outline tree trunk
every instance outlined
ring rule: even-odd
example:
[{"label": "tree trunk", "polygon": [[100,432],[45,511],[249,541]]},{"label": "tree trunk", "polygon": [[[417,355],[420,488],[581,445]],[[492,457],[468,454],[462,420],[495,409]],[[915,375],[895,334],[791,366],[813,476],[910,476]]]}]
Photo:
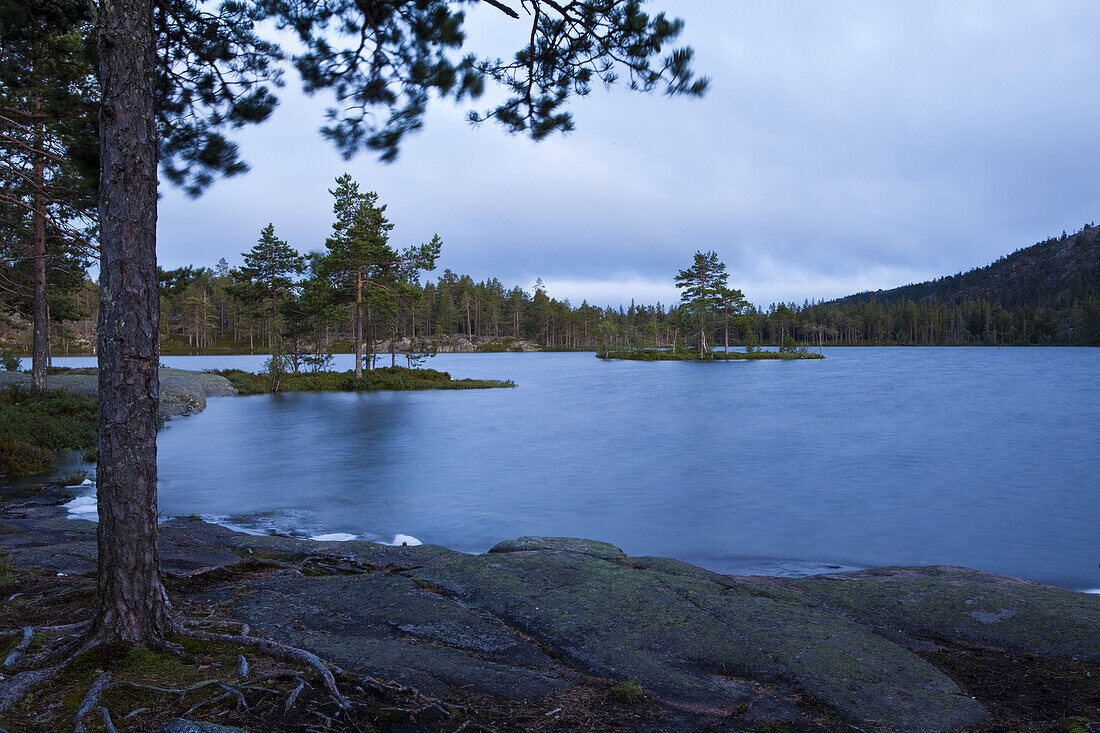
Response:
[{"label": "tree trunk", "polygon": [[361,269],[357,271],[357,282],[356,299],[354,311],[354,328],[353,339],[355,343],[355,377],[358,379],[362,377],[363,348],[362,299],[362,273]]},{"label": "tree trunk", "polygon": [[699,358],[704,359],[705,343],[705,315],[701,310],[700,319],[700,328],[699,351]]},{"label": "tree trunk", "polygon": [[157,533],[157,483],[156,440],[159,393],[159,303],[155,253],[158,140],[155,127],[153,87],[154,49],[151,6],[148,0],[105,0],[99,7],[98,40],[102,102],[100,118],[101,172],[99,211],[101,226],[100,305],[98,342],[99,388],[98,542],[99,558],[93,629],[102,638],[138,643],[162,639],[171,624],[167,597],[160,578]]},{"label": "tree trunk", "polygon": [[725,353],[728,360],[729,348],[729,318],[728,309],[725,312],[724,336],[725,348]]},{"label": "tree trunk", "polygon": [[36,185],[34,197],[33,230],[33,266],[34,278],[33,282],[32,349],[32,388],[36,391],[46,390],[47,385],[47,369],[49,358],[49,337],[46,282],[46,222],[42,208],[45,204],[41,191],[45,184],[45,162],[42,155],[36,153],[33,168],[33,174]]}]

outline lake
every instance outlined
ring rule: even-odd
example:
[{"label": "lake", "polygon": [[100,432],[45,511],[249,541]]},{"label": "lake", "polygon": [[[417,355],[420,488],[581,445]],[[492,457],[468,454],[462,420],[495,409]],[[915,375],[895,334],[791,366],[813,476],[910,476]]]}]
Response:
[{"label": "lake", "polygon": [[[605,362],[588,353],[445,354],[427,364],[460,377],[514,379],[518,388],[480,391],[271,395],[211,399],[204,414],[172,420],[159,436],[160,508],[167,515],[199,514],[236,527],[309,536],[338,533],[389,542],[399,533],[467,552],[482,552],[500,540],[526,535],[582,536],[614,543],[630,554],[672,556],[722,572],[796,575],[840,568],[903,564],[957,564],[1077,589],[1100,589],[1100,348],[832,348],[823,362]],[[165,365],[190,369],[239,367],[258,371],[265,357],[163,357]],[[57,359],[56,365],[89,365],[93,359]],[[351,368],[351,355],[337,356],[336,368]]]}]

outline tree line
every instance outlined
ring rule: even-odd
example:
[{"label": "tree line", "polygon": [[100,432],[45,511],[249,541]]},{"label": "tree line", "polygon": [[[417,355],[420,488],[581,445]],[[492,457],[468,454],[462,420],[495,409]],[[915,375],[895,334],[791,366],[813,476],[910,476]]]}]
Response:
[{"label": "tree line", "polygon": [[[462,336],[488,350],[513,348],[516,341],[530,341],[546,349],[573,350],[664,348],[697,343],[700,332],[712,346],[781,346],[787,339],[806,346],[941,345],[1100,345],[1100,295],[1088,294],[1061,308],[1027,305],[1008,307],[979,298],[956,302],[846,299],[831,302],[777,303],[764,308],[747,304],[739,290],[725,287],[724,266],[717,285],[696,302],[594,306],[551,297],[540,279],[531,289],[445,270],[433,278],[424,277],[443,244],[439,238],[400,253],[383,237],[362,253],[363,271],[338,264],[356,233],[353,224],[339,235],[336,222],[330,249],[302,254],[278,237],[273,224],[263,229],[239,268],[231,268],[224,257],[212,267],[190,266],[160,271],[160,334],[164,350],[174,353],[277,353],[285,357],[291,370],[322,368],[333,351],[356,351],[355,302],[359,302],[360,353],[430,351],[444,340]],[[96,284],[77,280],[80,286],[67,292],[62,324],[53,331],[54,348],[61,353],[82,352],[95,341]],[[356,183],[345,175],[334,190],[334,210],[360,207],[387,233],[389,224],[375,193],[360,194]],[[13,316],[26,311],[8,311],[11,333],[20,331]],[[375,363],[369,358],[361,362],[368,369]],[[700,269],[697,263],[680,275]]]}]

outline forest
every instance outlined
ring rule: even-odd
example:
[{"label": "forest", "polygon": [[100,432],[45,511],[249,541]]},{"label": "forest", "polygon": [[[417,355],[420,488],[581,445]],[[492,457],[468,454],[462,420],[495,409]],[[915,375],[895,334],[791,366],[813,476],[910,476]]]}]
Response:
[{"label": "forest", "polygon": [[[358,295],[364,353],[395,351],[431,352],[465,338],[465,348],[487,351],[518,349],[527,341],[545,350],[611,350],[672,347],[696,342],[699,329],[689,308],[678,304],[580,305],[551,297],[540,279],[531,289],[447,271],[427,277],[442,244],[440,239],[397,253],[386,240],[389,224],[374,193],[362,193],[346,176],[334,191],[337,223],[325,251],[301,254],[278,238],[273,226],[265,228],[239,268],[231,268],[224,257],[214,264],[159,270],[162,353],[284,353],[294,369],[323,366],[325,354],[356,349],[356,268],[336,266],[349,252],[341,247],[341,227],[338,210],[352,202],[374,217],[381,234],[366,257]],[[751,344],[778,346],[788,337],[805,346],[940,345],[1100,345],[1100,290],[1092,261],[1100,229],[1088,225],[1075,235],[1047,240],[967,273],[888,291],[860,294],[829,302],[776,303],[763,307],[745,304],[726,330],[720,318],[707,322],[708,342],[716,347]],[[52,353],[59,355],[92,353],[99,291],[93,281],[73,277],[71,257],[49,285]],[[0,337],[14,353],[30,352],[29,299],[8,294],[0,318]],[[1067,242],[1087,264],[1064,263]],[[1063,281],[1067,284],[1055,295],[1049,295]],[[1020,294],[1025,281],[1031,292]]]}]

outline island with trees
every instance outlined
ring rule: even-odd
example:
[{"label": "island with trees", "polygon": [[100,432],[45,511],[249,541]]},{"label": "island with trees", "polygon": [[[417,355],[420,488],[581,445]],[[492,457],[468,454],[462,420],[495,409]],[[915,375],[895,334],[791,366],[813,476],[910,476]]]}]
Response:
[{"label": "island with trees", "polygon": [[[678,272],[674,282],[681,291],[680,311],[684,314],[686,323],[693,323],[697,349],[689,349],[678,339],[671,348],[635,348],[624,350],[603,349],[597,352],[598,358],[644,361],[766,360],[824,359],[821,353],[811,353],[804,345],[799,347],[788,333],[784,335],[777,351],[769,351],[758,348],[758,342],[745,314],[747,304],[742,291],[729,287],[726,265],[719,260],[717,253],[696,251],[691,267]],[[731,325],[736,330],[744,330],[744,352],[730,352]],[[708,332],[712,332],[720,325],[724,349],[720,352],[707,344]]]}]

